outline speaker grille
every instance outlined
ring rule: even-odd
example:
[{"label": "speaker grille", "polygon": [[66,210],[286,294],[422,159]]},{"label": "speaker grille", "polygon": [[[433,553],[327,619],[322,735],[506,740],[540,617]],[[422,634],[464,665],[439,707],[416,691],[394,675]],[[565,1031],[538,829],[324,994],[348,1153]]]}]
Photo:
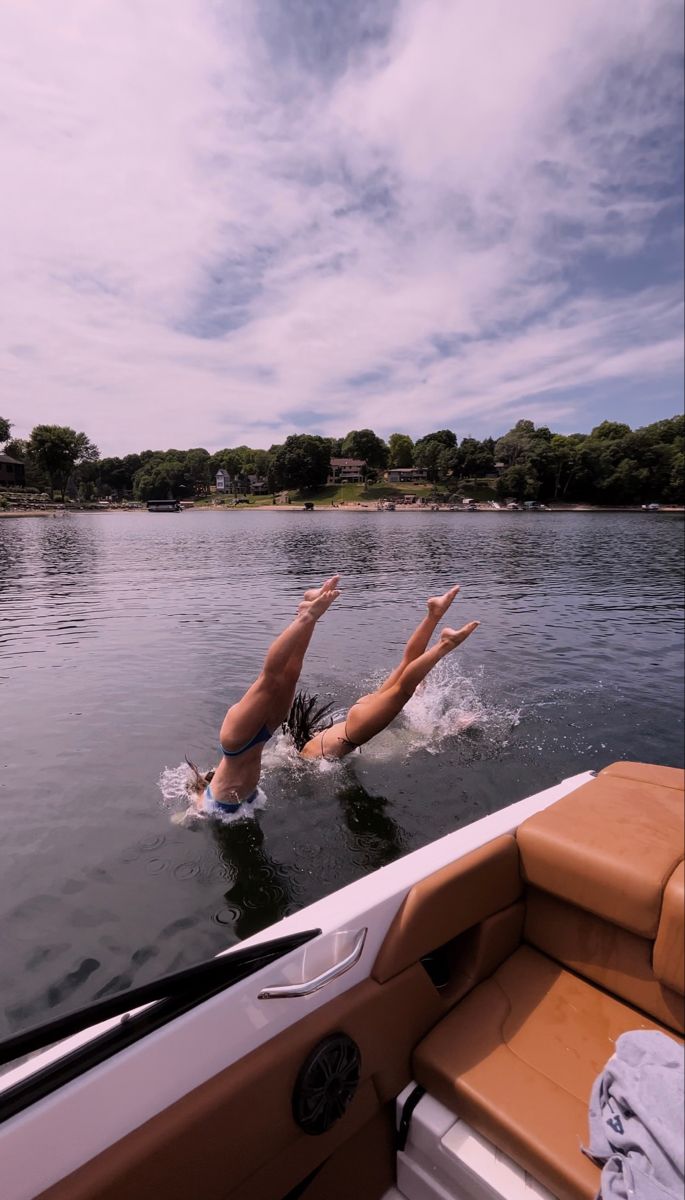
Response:
[{"label": "speaker grille", "polygon": [[302,1065],[293,1091],[292,1108],[295,1121],[304,1132],[311,1135],[323,1134],[344,1114],[356,1091],[360,1076],[361,1058],[359,1048],[349,1036],[343,1033],[334,1033],[322,1040],[315,1048]]}]

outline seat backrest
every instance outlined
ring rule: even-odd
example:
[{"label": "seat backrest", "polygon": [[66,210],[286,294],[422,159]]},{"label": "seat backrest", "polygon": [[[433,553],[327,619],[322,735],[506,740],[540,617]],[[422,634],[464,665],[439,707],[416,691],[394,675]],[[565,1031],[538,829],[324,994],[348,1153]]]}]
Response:
[{"label": "seat backrest", "polygon": [[595,779],[522,824],[517,832],[523,876],[527,883],[524,939],[545,953],[678,1031],[683,1031],[683,970],[682,865],[685,830],[683,816],[685,773],[673,769],[620,762],[606,769]]},{"label": "seat backrest", "polygon": [[[374,964],[372,976],[381,983],[471,930],[476,931],[487,922],[486,940],[475,933],[462,948],[469,963],[454,961],[455,970],[470,977],[481,968],[473,965],[476,958],[489,963],[493,956],[499,956],[490,971],[519,943],[522,918],[521,905],[507,918],[493,919],[515,905],[522,893],[518,851],[515,839],[508,834],[492,841],[421,880],[410,889],[392,923]],[[483,940],[488,942],[488,950],[484,949]]]},{"label": "seat backrest", "polygon": [[653,963],[655,974],[667,986],[682,996],[685,992],[685,863],[681,862],[672,875],[665,889],[662,910],[654,950]]}]

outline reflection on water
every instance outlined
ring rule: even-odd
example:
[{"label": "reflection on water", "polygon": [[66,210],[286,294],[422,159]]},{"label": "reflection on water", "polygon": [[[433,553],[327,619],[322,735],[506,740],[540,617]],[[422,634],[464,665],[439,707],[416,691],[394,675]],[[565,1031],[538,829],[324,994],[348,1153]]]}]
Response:
[{"label": "reflection on water", "polygon": [[346,826],[351,836],[353,852],[366,872],[380,868],[400,857],[406,850],[406,838],[401,828],[390,814],[388,801],[382,797],[369,795],[358,782],[352,782],[337,792],[337,796]]},{"label": "reflection on water", "polygon": [[[682,663],[683,524],[680,517],[635,515],[265,513],[112,514],[0,522],[0,680],[2,711],[0,762],[0,926],[4,970],[0,1025],[14,1029],[208,957],[267,924],[435,837],[571,774],[624,757],[681,765],[683,758]],[[263,786],[269,801],[258,822],[174,824],[159,792],[159,777],[175,777],[186,753],[203,765],[213,763],[222,714],[254,678],[270,641],[292,617],[301,590],[337,570],[343,575],[343,595],[314,633],[301,684],[343,709],[394,667],[429,595],[461,582],[454,620],[481,619],[481,627],[459,653],[445,660],[391,728],[343,764],[302,764],[279,736],[267,748]]]},{"label": "reflection on water", "polygon": [[242,939],[279,920],[286,915],[291,899],[291,893],[287,868],[274,860],[267,850],[264,832],[256,819],[227,824],[216,820],[207,822],[221,861],[229,873],[231,884],[224,894],[225,904],[213,914],[213,919],[222,926],[228,926],[238,938]]}]

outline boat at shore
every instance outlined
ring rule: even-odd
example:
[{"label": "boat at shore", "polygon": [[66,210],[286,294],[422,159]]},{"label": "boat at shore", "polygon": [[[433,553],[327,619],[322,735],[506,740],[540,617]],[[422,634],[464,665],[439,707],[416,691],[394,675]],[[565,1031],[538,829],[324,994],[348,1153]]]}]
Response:
[{"label": "boat at shore", "polygon": [[210,961],[6,1040],[0,1048],[0,1193],[4,1200],[188,1200],[464,1200],[595,1200],[600,1169],[585,1153],[589,1091],[622,1032],[657,1029],[682,1044],[684,996],[683,909],[684,771],[662,766],[617,761],[598,773],[585,771],[434,841],[278,922]]},{"label": "boat at shore", "polygon": [[182,506],[180,500],[167,499],[169,500],[152,500],[147,502],[147,511],[151,513],[163,513],[172,512],[176,513],[182,511]]}]

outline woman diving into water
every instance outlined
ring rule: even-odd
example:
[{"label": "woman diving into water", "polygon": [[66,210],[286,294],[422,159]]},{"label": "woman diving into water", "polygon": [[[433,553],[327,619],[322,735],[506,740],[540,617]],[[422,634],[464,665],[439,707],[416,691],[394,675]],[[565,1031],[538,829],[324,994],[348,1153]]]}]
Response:
[{"label": "woman diving into water", "polygon": [[427,648],[431,637],[459,591],[456,585],[442,596],[428,598],[426,615],[406,644],[401,662],[377,690],[360,698],[349,710],[345,720],[316,729],[331,705],[315,710],[315,700],[295,690],[315,624],[340,593],[337,574],[324,582],[320,588],[307,590],[294,622],[279,636],[269,649],[260,675],[241,700],[227,711],[220,732],[221,761],[215,770],[203,774],[190,762],[195,778],[190,786],[199,808],[209,815],[234,814],[244,805],[252,804],[257,797],[263,747],[280,725],[289,729],[300,755],[306,759],[322,758],[335,760],[343,758],[385,729],[398,715],[431,669],[466,639],[480,624],[474,620],[460,629],[444,628],[434,646]]},{"label": "woman diving into water", "polygon": [[289,715],[306,652],[317,621],[339,595],[339,575],[333,575],[318,588],[308,590],[298,608],[296,618],[275,640],[268,651],[260,674],[242,698],[228,709],[220,730],[221,761],[215,769],[203,774],[188,759],[194,779],[189,786],[198,808],[209,815],[234,814],[244,805],[251,805],[257,797],[263,747]]},{"label": "woman diving into water", "polygon": [[349,710],[345,719],[313,733],[317,722],[330,706],[308,717],[313,706],[296,702],[288,724],[302,758],[341,759],[370,740],[384,729],[397,717],[422,681],[438,662],[462,643],[480,624],[475,620],[458,629],[444,628],[434,646],[428,649],[428,643],[438,624],[451,605],[459,591],[458,584],[441,596],[428,598],[427,613],[406,644],[401,662],[375,692],[362,696]]}]

